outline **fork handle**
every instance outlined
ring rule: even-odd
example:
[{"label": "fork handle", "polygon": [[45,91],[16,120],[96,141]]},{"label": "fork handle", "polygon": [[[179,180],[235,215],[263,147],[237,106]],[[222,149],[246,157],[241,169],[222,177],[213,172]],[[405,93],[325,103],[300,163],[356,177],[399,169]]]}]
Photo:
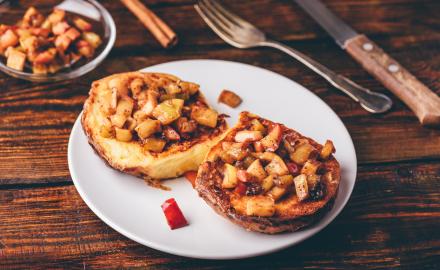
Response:
[{"label": "fork handle", "polygon": [[274,48],[286,53],[305,65],[325,79],[335,87],[345,93],[354,100],[360,103],[363,108],[372,113],[382,113],[390,109],[392,105],[392,101],[386,96],[382,94],[374,92],[359,85],[344,76],[337,74],[321,64],[300,52],[284,44],[274,41],[269,40],[260,43],[259,45],[262,46]]}]

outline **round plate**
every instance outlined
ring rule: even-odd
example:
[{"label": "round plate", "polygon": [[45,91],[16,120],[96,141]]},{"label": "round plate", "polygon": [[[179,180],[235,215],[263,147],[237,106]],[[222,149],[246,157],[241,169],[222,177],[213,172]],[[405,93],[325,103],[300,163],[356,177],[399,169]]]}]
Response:
[{"label": "round plate", "polygon": [[[74,183],[80,195],[93,212],[111,227],[132,240],[155,249],[182,256],[209,259],[229,259],[250,257],[273,252],[300,242],[319,232],[337,216],[346,204],[351,194],[355,183],[357,164],[355,150],[349,133],[337,115],[321,100],[305,88],[289,79],[273,72],[246,64],[215,60],[187,60],[165,63],[150,67],[143,70],[173,74],[185,80],[199,83],[209,103],[217,110],[231,116],[228,121],[231,126],[235,124],[240,111],[247,110],[274,121],[282,123],[322,143],[327,139],[332,139],[337,150],[336,157],[341,165],[342,177],[337,198],[333,208],[319,223],[298,232],[269,235],[247,231],[218,215],[200,198],[187,180],[183,178],[165,181],[164,184],[172,188],[170,192],[150,187],[141,180],[109,168],[95,153],[88,143],[78,118],[72,130],[68,148],[68,159],[70,172]],[[174,197],[188,221],[189,226],[170,231],[160,205],[167,199]],[[231,89],[243,98],[243,103],[235,110],[216,102],[221,89]]]}]

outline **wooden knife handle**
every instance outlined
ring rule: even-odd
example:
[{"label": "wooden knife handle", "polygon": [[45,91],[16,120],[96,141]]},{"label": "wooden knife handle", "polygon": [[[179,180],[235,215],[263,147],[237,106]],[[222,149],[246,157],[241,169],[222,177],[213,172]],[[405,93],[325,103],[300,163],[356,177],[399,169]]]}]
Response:
[{"label": "wooden knife handle", "polygon": [[346,41],[345,47],[349,54],[386,87],[402,100],[415,113],[419,120],[423,125],[440,126],[440,97],[438,96],[396,61],[388,55],[377,45],[364,35],[359,35]]}]

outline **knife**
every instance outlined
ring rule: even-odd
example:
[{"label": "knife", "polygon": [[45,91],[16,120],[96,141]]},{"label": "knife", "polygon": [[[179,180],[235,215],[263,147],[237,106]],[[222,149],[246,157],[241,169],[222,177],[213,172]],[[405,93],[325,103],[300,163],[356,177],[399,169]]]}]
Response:
[{"label": "knife", "polygon": [[436,126],[440,126],[440,97],[438,96],[395,60],[387,54],[376,44],[363,34],[359,34],[335,15],[323,4],[318,0],[294,0],[299,5],[317,22],[332,36],[340,47],[345,50],[371,74],[378,80],[388,89],[402,100],[415,114],[423,125]]}]

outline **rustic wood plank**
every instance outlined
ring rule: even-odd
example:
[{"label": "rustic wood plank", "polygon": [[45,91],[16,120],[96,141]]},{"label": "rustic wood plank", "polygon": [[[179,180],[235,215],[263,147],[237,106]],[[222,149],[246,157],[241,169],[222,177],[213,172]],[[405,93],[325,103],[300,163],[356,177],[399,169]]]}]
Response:
[{"label": "rustic wood plank", "polygon": [[[91,82],[108,74],[139,69],[146,66],[167,61],[192,58],[209,58],[239,61],[267,68],[293,79],[312,90],[335,110],[347,126],[354,140],[360,164],[425,158],[436,159],[440,157],[440,130],[423,128],[419,125],[415,116],[399,101],[393,97],[395,104],[391,112],[384,115],[372,115],[366,112],[350,99],[339,92],[322,79],[293,60],[288,59],[281,53],[267,49],[241,50],[230,48],[223,48],[215,50],[206,50],[202,56],[196,47],[168,52],[161,52],[149,57],[139,56],[123,57],[117,53],[107,60],[96,70],[87,75],[83,79],[70,82],[47,84],[34,84],[9,78],[0,74],[0,81],[7,91],[0,92],[0,167],[2,171],[0,183],[6,184],[29,183],[62,182],[69,179],[67,164],[67,145],[70,129],[82,107]],[[314,52],[318,59],[358,82],[376,91],[386,92],[378,82],[372,79],[363,71],[356,68],[356,64],[350,61],[343,51],[335,51],[333,55],[326,52],[330,44],[303,44],[302,50]],[[436,50],[426,50],[411,61],[403,60],[404,64],[432,89],[440,89],[440,81],[434,78],[440,77],[438,66],[440,58]],[[333,57],[346,58],[346,63],[334,62]],[[407,54],[403,52],[402,59]]]},{"label": "rustic wood plank", "polygon": [[[412,40],[406,41],[417,45],[417,39],[424,39],[426,43],[438,41],[439,34],[434,27],[440,22],[436,12],[440,6],[439,2],[434,0],[428,1],[407,0],[389,1],[334,1],[325,1],[330,9],[360,32],[375,36],[411,36]],[[323,39],[330,40],[329,36],[298,6],[291,1],[258,0],[256,1],[224,1],[229,8],[280,40],[294,41],[316,39]],[[193,1],[150,1],[145,2],[178,33],[183,44],[224,44],[221,40],[214,35],[202,21],[193,8]],[[104,5],[108,8],[114,17],[119,29],[124,31],[119,31],[116,46],[118,48],[138,46],[148,49],[156,49],[161,48],[148,31],[118,1],[105,1]],[[270,6],[270,16],[266,11]],[[186,14],[181,16],[176,14]]]},{"label": "rustic wood plank", "polygon": [[353,195],[344,211],[330,226],[316,236],[296,246],[274,254],[256,258],[237,261],[212,261],[188,259],[170,255],[141,246],[115,232],[99,220],[87,207],[71,185],[28,189],[0,189],[0,268],[25,268],[29,265],[38,265],[41,269],[72,267],[76,268],[115,267],[150,267],[154,269],[221,269],[234,266],[241,269],[268,268],[322,268],[343,269],[360,267],[372,269],[381,268],[398,268],[404,266],[412,269],[433,268],[440,266],[440,234],[438,228],[440,224],[440,163],[436,162],[378,166],[361,166],[356,186]]}]

